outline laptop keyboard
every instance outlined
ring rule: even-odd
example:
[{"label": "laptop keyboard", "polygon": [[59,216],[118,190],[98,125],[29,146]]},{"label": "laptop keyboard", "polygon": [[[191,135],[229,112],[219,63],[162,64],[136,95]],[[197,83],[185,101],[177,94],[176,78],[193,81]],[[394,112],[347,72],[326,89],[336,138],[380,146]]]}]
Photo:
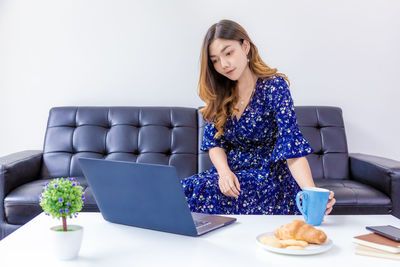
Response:
[{"label": "laptop keyboard", "polygon": [[194,223],[195,223],[195,227],[197,228],[211,224],[210,222],[206,221],[195,220]]}]

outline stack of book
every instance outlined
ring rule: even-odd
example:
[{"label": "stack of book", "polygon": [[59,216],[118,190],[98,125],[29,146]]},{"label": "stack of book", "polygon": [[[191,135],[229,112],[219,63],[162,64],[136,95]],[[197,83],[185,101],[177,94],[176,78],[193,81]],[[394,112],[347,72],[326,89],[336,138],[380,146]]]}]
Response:
[{"label": "stack of book", "polygon": [[400,242],[397,242],[382,236],[374,233],[369,233],[371,234],[367,234],[354,237],[353,240],[354,243],[358,244],[355,253],[359,255],[372,256],[376,257],[387,258],[395,260],[400,260]]}]

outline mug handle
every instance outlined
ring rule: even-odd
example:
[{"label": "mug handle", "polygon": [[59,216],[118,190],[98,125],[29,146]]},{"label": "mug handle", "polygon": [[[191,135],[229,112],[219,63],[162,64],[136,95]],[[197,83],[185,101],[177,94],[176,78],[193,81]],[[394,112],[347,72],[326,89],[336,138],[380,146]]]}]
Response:
[{"label": "mug handle", "polygon": [[[298,208],[302,214],[305,218],[306,222],[307,220],[307,201],[308,198],[306,192],[302,191],[299,191],[296,196],[296,204]],[[302,199],[299,198],[302,196]],[[300,203],[301,200],[301,205]]]}]

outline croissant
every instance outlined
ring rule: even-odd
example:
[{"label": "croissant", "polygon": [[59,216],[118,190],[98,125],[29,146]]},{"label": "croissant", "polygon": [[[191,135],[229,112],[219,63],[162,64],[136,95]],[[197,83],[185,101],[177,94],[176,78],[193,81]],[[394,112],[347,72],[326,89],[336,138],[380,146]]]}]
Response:
[{"label": "croissant", "polygon": [[325,242],[327,238],[326,234],[322,231],[317,229],[313,226],[305,223],[304,221],[299,220],[295,220],[288,224],[280,226],[279,228],[274,231],[275,237],[279,239],[290,239],[301,240],[305,241],[309,243],[317,244],[321,244]]}]

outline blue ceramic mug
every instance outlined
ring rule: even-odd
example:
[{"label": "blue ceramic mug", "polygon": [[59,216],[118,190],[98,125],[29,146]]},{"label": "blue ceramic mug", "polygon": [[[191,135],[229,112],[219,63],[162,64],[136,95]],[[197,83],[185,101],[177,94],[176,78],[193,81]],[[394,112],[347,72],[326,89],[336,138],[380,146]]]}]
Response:
[{"label": "blue ceramic mug", "polygon": [[296,196],[296,203],[298,208],[303,215],[306,223],[315,226],[320,225],[323,219],[325,214],[326,208],[329,198],[329,190],[323,188],[313,187],[306,187],[302,189],[304,190],[298,192]]}]

